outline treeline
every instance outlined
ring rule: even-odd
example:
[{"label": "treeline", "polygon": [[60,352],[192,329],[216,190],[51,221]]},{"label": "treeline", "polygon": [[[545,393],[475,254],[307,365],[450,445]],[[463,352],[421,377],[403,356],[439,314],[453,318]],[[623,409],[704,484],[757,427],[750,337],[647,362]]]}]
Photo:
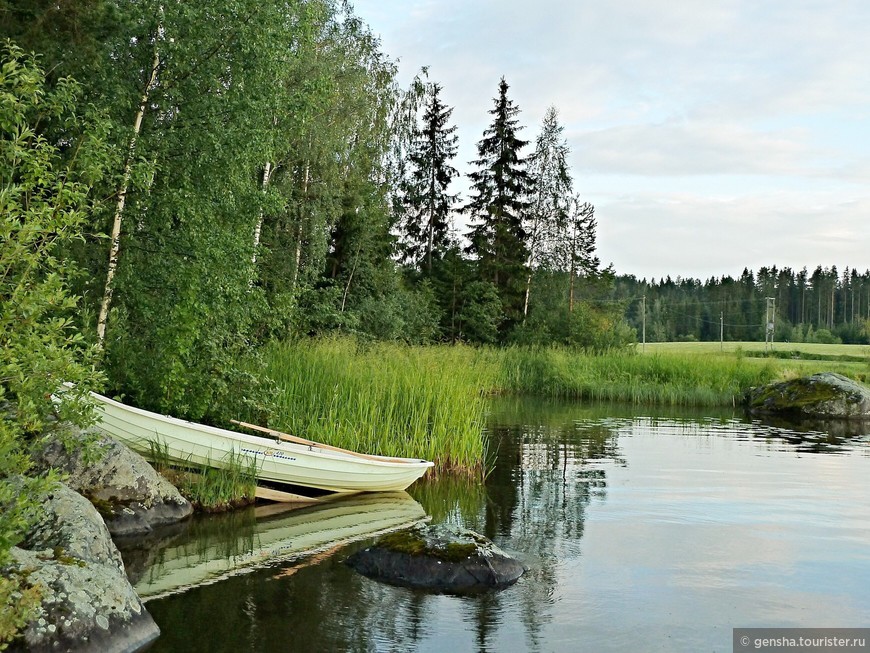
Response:
[{"label": "treeline", "polygon": [[774,266],[761,268],[756,272],[745,269],[738,278],[727,276],[702,281],[689,278],[641,280],[629,275],[616,276],[611,299],[621,301],[626,307],[626,319],[641,339],[644,325],[643,311],[646,307],[646,338],[648,342],[701,340],[764,341],[768,327],[768,316],[773,315],[773,338],[778,342],[801,342],[870,344],[870,269],[860,273],[856,270],[818,267],[810,273],[805,267],[799,271]]},{"label": "treeline", "polygon": [[[605,347],[625,340],[620,309],[584,301],[608,292],[613,275],[595,258],[595,209],[575,195],[567,163],[568,149],[555,109],[549,111],[533,144],[520,138],[519,113],[502,79],[490,110],[491,122],[478,143],[468,198],[452,193],[457,137],[438,85],[422,75],[406,90],[397,84],[395,66],[349,4],[336,0],[313,0],[265,3],[248,0],[218,0],[206,3],[94,0],[65,3],[13,0],[0,7],[0,38],[9,39],[3,65],[41,72],[27,88],[3,88],[31,99],[15,128],[28,130],[23,147],[38,138],[54,149],[50,165],[60,177],[44,194],[64,195],[64,178],[76,179],[81,216],[72,238],[57,240],[65,297],[80,297],[75,308],[66,303],[63,316],[94,347],[109,390],[144,408],[218,422],[261,407],[248,405],[267,393],[258,390],[256,350],[265,341],[340,331],[370,338],[414,342],[558,342]],[[4,183],[11,189],[23,178],[12,157]],[[61,88],[68,99],[60,111],[47,105]],[[10,231],[12,239],[29,228],[27,216]],[[5,121],[4,139],[13,140],[12,122]],[[455,216],[471,226],[461,234]]]}]

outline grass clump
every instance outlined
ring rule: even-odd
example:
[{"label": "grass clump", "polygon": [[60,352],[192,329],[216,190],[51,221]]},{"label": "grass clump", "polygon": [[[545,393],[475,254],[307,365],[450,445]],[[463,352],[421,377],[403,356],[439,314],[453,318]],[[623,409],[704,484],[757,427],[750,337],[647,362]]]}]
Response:
[{"label": "grass clump", "polygon": [[159,473],[168,479],[193,506],[195,510],[203,512],[220,512],[250,504],[255,500],[257,477],[257,466],[255,460],[243,455],[231,452],[221,460],[213,464],[200,465],[187,461],[180,462],[171,458],[166,444],[152,441],[149,459]]}]

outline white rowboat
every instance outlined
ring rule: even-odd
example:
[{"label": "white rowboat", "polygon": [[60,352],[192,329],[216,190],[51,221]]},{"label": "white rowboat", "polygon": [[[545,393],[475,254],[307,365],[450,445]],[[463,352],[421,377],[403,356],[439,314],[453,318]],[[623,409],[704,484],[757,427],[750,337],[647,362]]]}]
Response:
[{"label": "white rowboat", "polygon": [[293,485],[334,492],[395,491],[404,490],[435,463],[419,459],[393,458],[358,453],[296,438],[267,429],[259,429],[271,434],[272,438],[246,434],[187,421],[128,406],[98,394],[90,393],[96,401],[100,419],[97,425],[104,432],[146,456],[156,447],[173,463],[202,465],[218,468],[255,462],[259,481]]}]

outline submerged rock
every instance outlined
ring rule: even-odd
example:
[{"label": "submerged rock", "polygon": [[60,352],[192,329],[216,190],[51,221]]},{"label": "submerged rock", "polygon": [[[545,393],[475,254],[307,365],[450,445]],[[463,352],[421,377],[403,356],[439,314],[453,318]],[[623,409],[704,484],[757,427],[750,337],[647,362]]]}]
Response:
[{"label": "submerged rock", "polygon": [[437,592],[454,593],[465,593],[504,588],[516,582],[526,569],[523,565],[500,549],[485,537],[472,531],[454,527],[421,525],[411,529],[386,535],[373,545],[352,555],[346,562],[361,574],[380,581]]},{"label": "submerged rock", "polygon": [[748,410],[754,413],[791,415],[799,417],[824,418],[842,418],[870,420],[870,390],[858,383],[839,374],[826,372],[779,383],[775,383],[751,389],[747,395]]},{"label": "submerged rock", "polygon": [[19,547],[12,547],[10,561],[3,570],[4,575],[22,577],[27,586],[36,588],[40,596],[40,608],[24,629],[22,638],[12,644],[12,650],[32,651],[129,652],[141,650],[159,636],[159,630],[126,577],[122,561],[98,512],[88,500],[59,483],[44,501],[41,520]]},{"label": "submerged rock", "polygon": [[[147,533],[155,527],[183,520],[193,514],[192,506],[169,481],[155,471],[143,457],[107,435],[101,434],[95,437],[95,446],[101,453],[96,461],[86,457],[82,448],[70,453],[57,439],[44,442],[34,456],[39,466],[44,469],[53,468],[69,475],[66,484],[88,498],[97,508],[113,536],[127,536]],[[86,438],[89,434],[73,433],[75,437]]]}]

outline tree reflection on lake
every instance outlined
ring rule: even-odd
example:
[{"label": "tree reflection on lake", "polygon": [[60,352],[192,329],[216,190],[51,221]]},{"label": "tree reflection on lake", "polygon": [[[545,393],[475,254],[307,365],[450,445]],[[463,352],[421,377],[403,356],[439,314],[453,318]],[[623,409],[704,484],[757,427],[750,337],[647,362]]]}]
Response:
[{"label": "tree reflection on lake", "polygon": [[[500,398],[492,401],[487,427],[493,469],[483,484],[453,476],[430,479],[411,486],[411,500],[436,522],[450,522],[476,530],[522,560],[530,569],[517,584],[499,593],[464,597],[426,594],[361,578],[342,562],[371,538],[338,548],[326,548],[146,604],[163,631],[153,651],[523,651],[726,650],[733,626],[861,626],[870,600],[870,514],[865,480],[870,469],[867,435],[857,437],[747,419],[731,411],[660,410]],[[257,529],[240,517],[236,542],[257,541]],[[218,529],[236,529],[231,518],[219,523]],[[205,530],[214,543],[227,536]],[[807,623],[807,614],[816,615],[820,622]]]}]

